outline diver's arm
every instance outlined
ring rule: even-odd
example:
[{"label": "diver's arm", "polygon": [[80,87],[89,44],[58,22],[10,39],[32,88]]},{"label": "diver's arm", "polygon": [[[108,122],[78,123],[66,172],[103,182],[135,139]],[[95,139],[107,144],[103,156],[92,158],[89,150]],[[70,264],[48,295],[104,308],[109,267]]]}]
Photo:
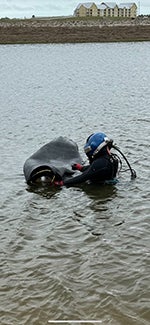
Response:
[{"label": "diver's arm", "polygon": [[81,175],[66,179],[62,185],[71,186],[83,183],[89,180],[95,183],[99,182],[100,183],[104,182],[106,180],[111,179],[115,176],[113,171],[113,175],[112,172],[113,170],[114,172],[114,168],[112,168],[112,163],[109,156],[105,156],[95,160],[95,161],[91,162],[93,163],[83,171]]},{"label": "diver's arm", "polygon": [[74,186],[79,184],[84,183],[89,180],[89,181],[99,182],[99,183],[112,178],[112,167],[109,159],[107,158],[109,157],[104,157],[96,160],[90,165],[86,169],[86,170],[82,172],[82,174],[77,176],[66,179],[63,181],[58,182],[54,182],[55,185],[61,186],[65,185],[66,186]]},{"label": "diver's arm", "polygon": [[[58,181],[54,181],[53,184],[57,186],[75,186],[75,185],[83,183],[90,179],[91,174],[92,173],[88,171],[90,170],[85,170],[83,173],[77,176],[73,177],[71,177],[63,181],[64,180]],[[87,167],[86,169],[91,169]]]},{"label": "diver's arm", "polygon": [[65,180],[64,180],[62,185],[68,186],[72,186],[83,183],[90,179],[90,168],[87,168],[82,174],[71,178],[69,178]]}]

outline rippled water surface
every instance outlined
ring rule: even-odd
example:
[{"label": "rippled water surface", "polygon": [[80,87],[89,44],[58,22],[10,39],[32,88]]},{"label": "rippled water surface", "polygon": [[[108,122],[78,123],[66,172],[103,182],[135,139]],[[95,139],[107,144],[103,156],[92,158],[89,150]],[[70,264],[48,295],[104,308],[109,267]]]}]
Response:
[{"label": "rippled water surface", "polygon": [[[102,325],[148,325],[150,321],[150,263],[150,229],[149,225],[150,205],[150,165],[149,161],[150,133],[150,43],[136,43],[48,45],[34,45],[0,46],[0,175],[1,179],[0,196],[0,216],[1,268],[0,325],[44,325],[54,320],[80,320],[93,320],[92,324],[96,324],[97,319]],[[114,140],[128,158],[138,177],[132,182],[129,172],[121,173],[118,184],[102,187],[86,186],[60,189],[42,188],[29,189],[25,182],[22,168],[25,160],[42,145],[60,135],[64,135],[77,142],[84,159],[83,148],[84,142],[88,135],[99,130],[104,132]]]}]

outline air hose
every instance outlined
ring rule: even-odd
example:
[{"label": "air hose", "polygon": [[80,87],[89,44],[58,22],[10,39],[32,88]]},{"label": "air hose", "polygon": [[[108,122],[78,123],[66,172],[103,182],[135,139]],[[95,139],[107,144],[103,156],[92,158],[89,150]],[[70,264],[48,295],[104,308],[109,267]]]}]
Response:
[{"label": "air hose", "polygon": [[118,147],[112,144],[112,148],[113,148],[119,152],[122,156],[126,162],[130,170],[131,174],[131,179],[137,178],[136,177],[136,173],[134,169],[133,170],[130,164],[125,156]]}]

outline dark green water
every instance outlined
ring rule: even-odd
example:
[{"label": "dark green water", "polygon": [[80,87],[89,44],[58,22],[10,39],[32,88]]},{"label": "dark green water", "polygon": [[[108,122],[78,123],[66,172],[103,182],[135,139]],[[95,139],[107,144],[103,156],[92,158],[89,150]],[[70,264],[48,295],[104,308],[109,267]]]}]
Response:
[{"label": "dark green water", "polygon": [[[150,280],[150,247],[149,243],[150,229],[149,225],[150,205],[150,169],[149,165],[150,133],[150,43],[137,43],[54,45],[36,45],[0,46],[0,174],[1,178],[0,199],[0,229],[1,255],[0,264],[1,268],[0,325],[44,325],[54,320],[80,320],[93,320],[92,324],[115,325],[148,325],[150,320],[149,304],[150,300],[149,284]],[[94,131],[103,131],[114,140],[128,158],[138,177],[131,182],[129,172],[121,174],[119,181],[115,186],[70,188],[55,190],[50,188],[29,190],[25,182],[22,168],[25,160],[42,145],[60,135],[66,136],[77,142],[82,153],[86,137]]]}]

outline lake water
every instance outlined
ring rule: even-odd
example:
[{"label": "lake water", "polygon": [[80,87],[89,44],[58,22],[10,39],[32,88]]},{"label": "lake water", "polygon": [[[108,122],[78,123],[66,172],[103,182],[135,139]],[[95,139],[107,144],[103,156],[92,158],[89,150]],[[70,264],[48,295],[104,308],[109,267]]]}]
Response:
[{"label": "lake water", "polygon": [[[80,321],[89,321],[93,324],[114,325],[148,325],[150,321],[150,228],[149,224],[150,210],[150,161],[149,157],[150,147],[150,42],[135,43],[81,44],[51,45],[0,45],[0,175],[1,179],[0,196],[0,216],[1,268],[0,325],[45,325],[60,320],[74,324],[73,320]],[[101,187],[86,186],[78,188],[46,189],[29,189],[26,185],[22,169],[25,160],[41,146],[60,135],[68,137],[77,142],[84,159],[83,148],[86,138],[95,131],[102,131],[112,138],[127,157],[131,165],[137,171],[137,178],[131,181],[129,172],[121,173],[118,184]]]}]

